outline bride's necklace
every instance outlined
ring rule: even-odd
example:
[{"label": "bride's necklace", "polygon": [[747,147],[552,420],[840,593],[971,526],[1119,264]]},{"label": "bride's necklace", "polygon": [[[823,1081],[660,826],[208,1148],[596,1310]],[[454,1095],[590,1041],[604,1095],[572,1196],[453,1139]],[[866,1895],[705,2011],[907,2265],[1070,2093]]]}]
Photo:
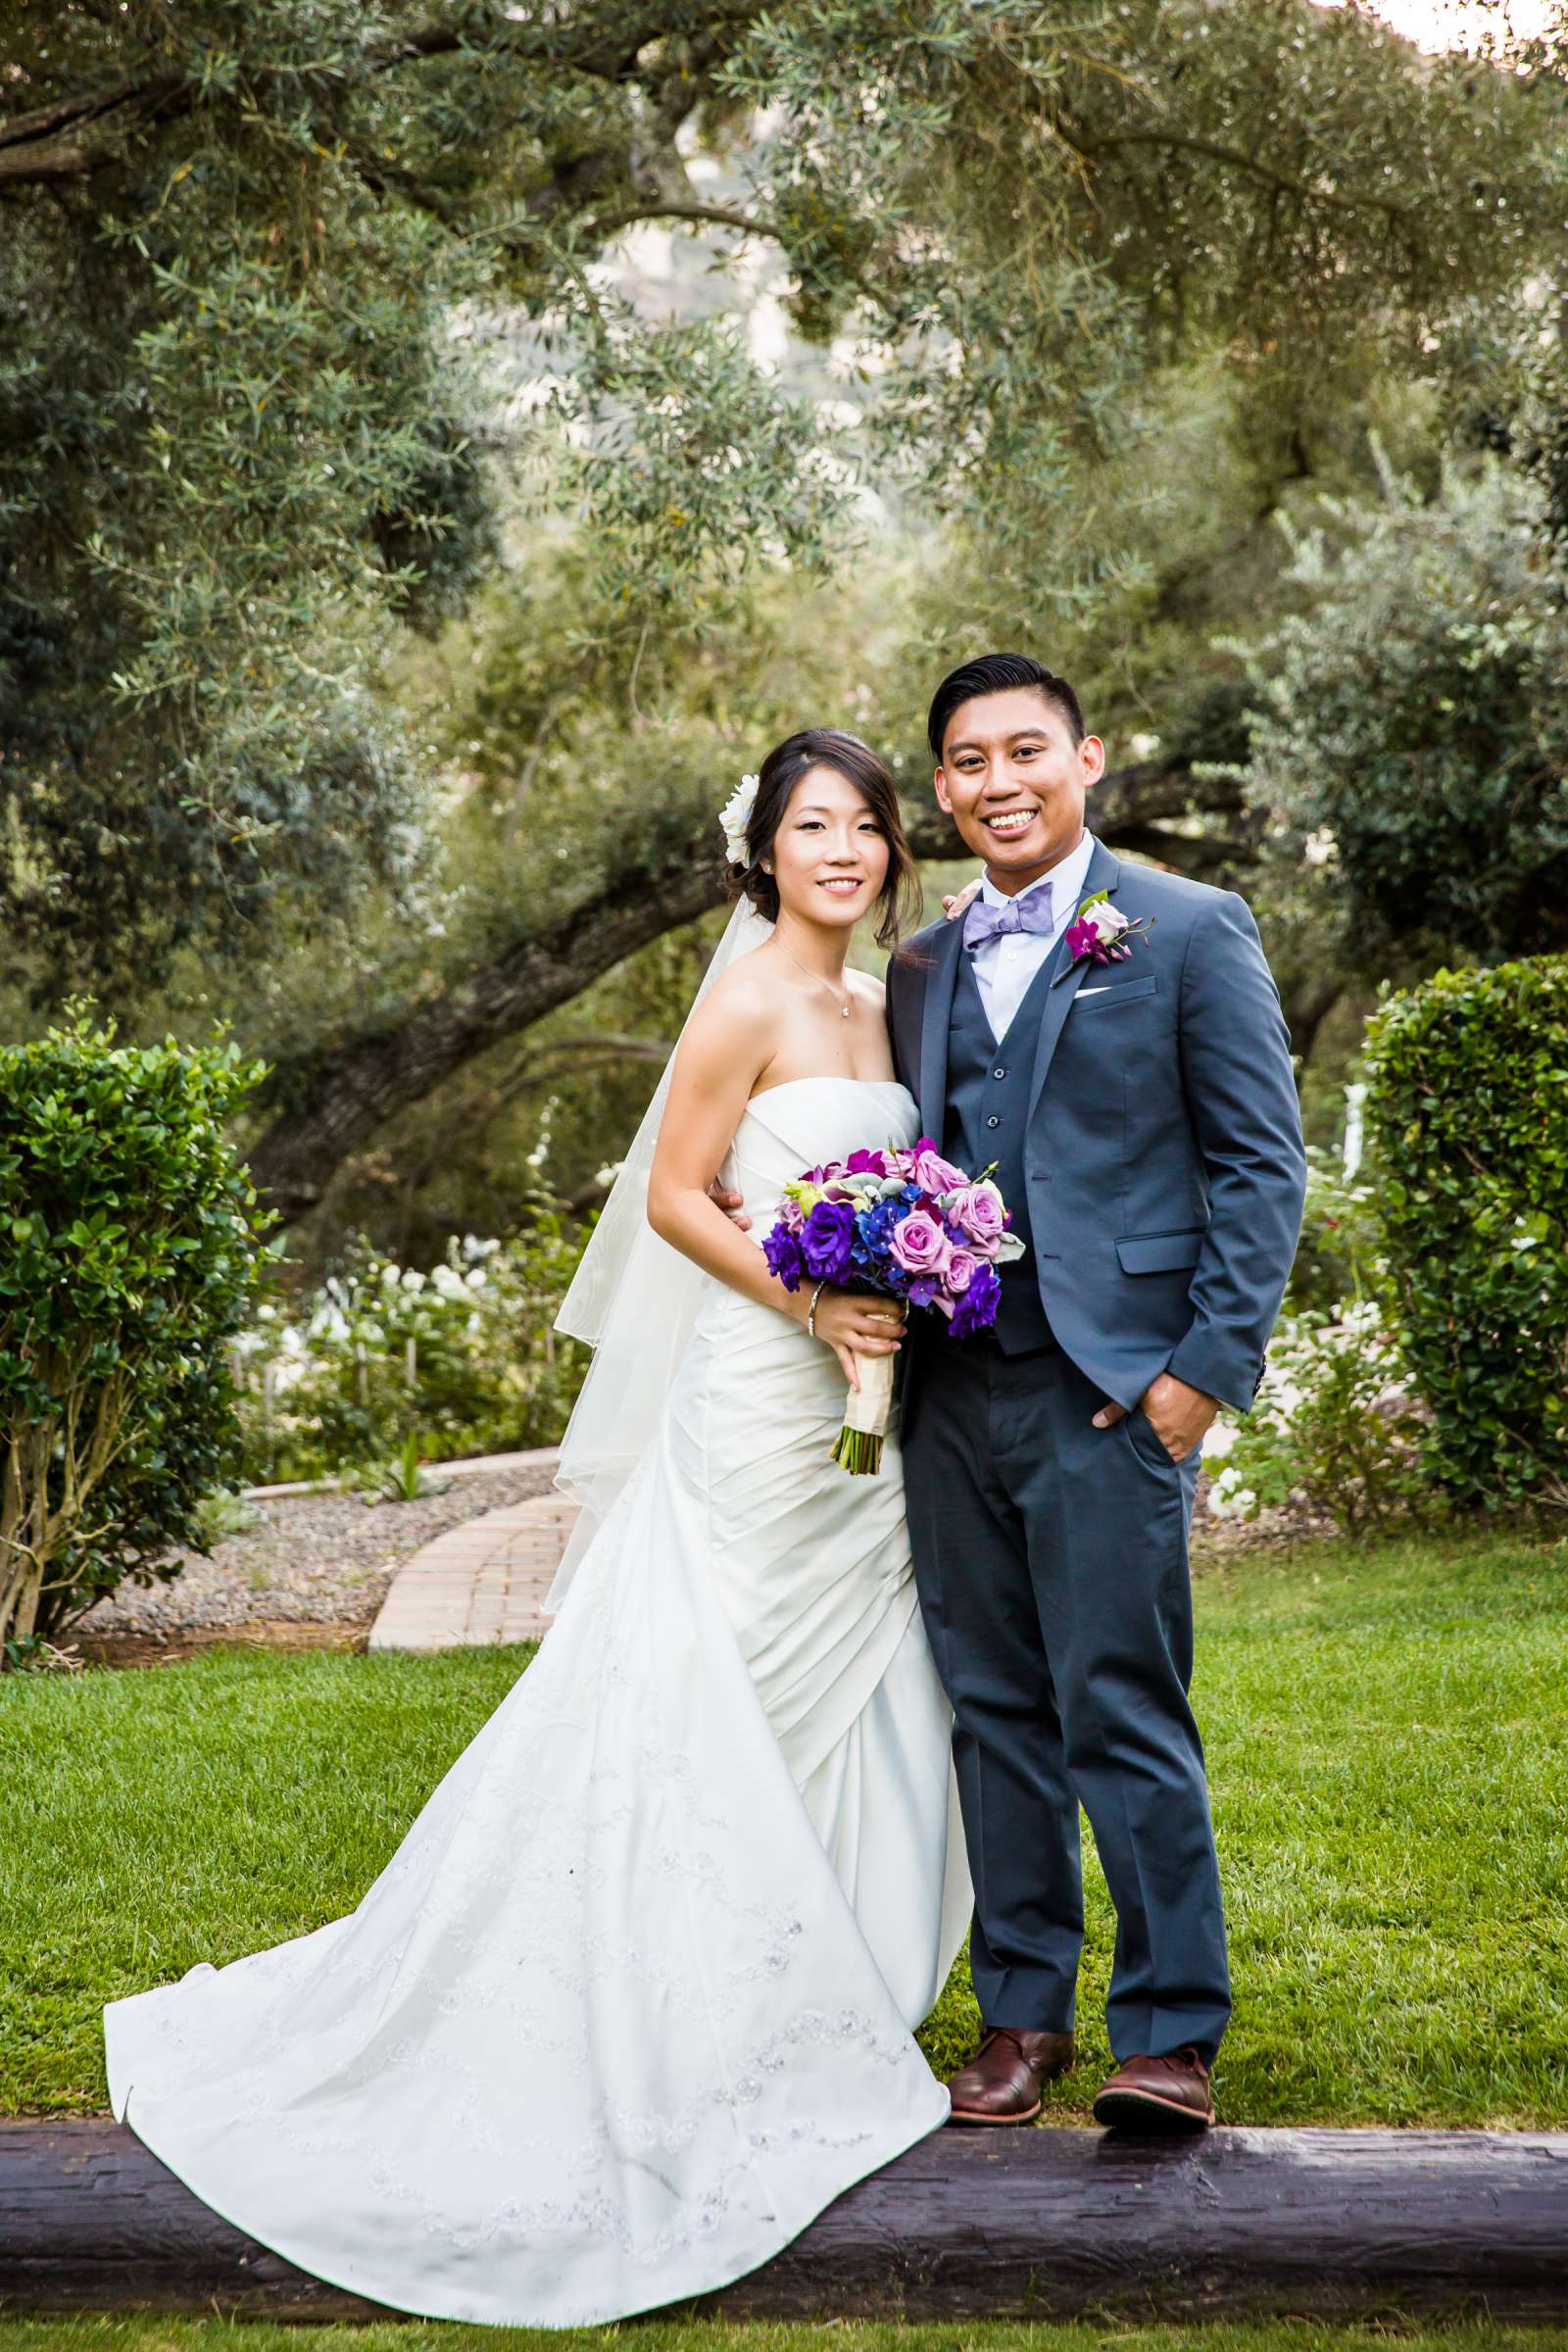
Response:
[{"label": "bride's necklace", "polygon": [[807,977],[827,989],[843,1018],[848,1019],[852,1011],[852,1000],[847,989],[844,1001],[840,1005],[837,992],[823,975],[813,972],[797,958],[784,941],[779,941],[786,955]]}]

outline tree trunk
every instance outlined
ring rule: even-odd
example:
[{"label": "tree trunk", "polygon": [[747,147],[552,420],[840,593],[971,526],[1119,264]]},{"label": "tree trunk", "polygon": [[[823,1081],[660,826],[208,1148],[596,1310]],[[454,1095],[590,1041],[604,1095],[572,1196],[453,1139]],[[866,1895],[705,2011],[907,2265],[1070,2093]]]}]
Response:
[{"label": "tree trunk", "polygon": [[[1494,2322],[1554,2322],[1568,2306],[1568,2135],[1542,2132],[1233,2129],[1161,2140],[1061,2128],[991,2132],[937,2132],[837,2199],[780,2254],[696,2308],[733,2320],[872,2319],[945,2321],[959,2342],[965,2319],[1231,2322],[1272,2316],[1322,2322],[1488,2313]],[[302,2272],[207,2207],[122,2124],[0,2120],[0,2307],[25,2313],[218,2312],[227,2318],[337,2323],[390,2312]]]},{"label": "tree trunk", "polygon": [[[389,1024],[365,1032],[336,1049],[278,1067],[269,1087],[270,1099],[285,1103],[247,1156],[259,1194],[289,1223],[315,1207],[339,1165],[394,1114],[426,1098],[474,1056],[569,1002],[627,956],[723,902],[724,868],[721,856],[685,852],[658,869],[613,877],[597,896],[466,974]],[[1220,854],[1207,839],[1168,832],[1158,820],[1203,813],[1235,814],[1242,799],[1234,781],[1197,784],[1180,762],[1133,764],[1103,778],[1091,804],[1095,830],[1111,846],[1123,845],[1186,870],[1208,873],[1219,856],[1246,856],[1246,842],[1228,843]],[[931,860],[966,855],[951,821],[929,807],[908,824],[916,856]]]}]

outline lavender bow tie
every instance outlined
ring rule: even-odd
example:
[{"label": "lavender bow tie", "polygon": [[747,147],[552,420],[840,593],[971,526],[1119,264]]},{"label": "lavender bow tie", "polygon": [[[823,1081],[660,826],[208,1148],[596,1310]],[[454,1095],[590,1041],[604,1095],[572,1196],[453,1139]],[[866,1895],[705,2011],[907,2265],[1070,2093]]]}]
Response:
[{"label": "lavender bow tie", "polygon": [[1052,906],[1052,888],[1050,880],[998,907],[978,896],[967,909],[964,919],[963,946],[971,955],[999,936],[1011,933],[1049,934],[1054,927]]}]

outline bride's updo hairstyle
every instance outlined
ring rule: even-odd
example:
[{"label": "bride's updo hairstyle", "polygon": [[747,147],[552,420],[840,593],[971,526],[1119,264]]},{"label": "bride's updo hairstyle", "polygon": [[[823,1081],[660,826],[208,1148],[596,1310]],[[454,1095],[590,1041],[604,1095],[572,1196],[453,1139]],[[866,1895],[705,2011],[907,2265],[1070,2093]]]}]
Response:
[{"label": "bride's updo hairstyle", "polygon": [[831,768],[858,792],[889,850],[887,875],[876,902],[878,945],[894,947],[906,927],[918,920],[923,893],[906,835],[892,776],[877,756],[859,738],[833,728],[808,728],[792,735],[771,750],[762,762],[746,835],[747,861],[729,866],[731,889],[748,899],[768,921],[776,921],[780,904],[776,883],[760,862],[768,857],[800,777],[815,766]]}]

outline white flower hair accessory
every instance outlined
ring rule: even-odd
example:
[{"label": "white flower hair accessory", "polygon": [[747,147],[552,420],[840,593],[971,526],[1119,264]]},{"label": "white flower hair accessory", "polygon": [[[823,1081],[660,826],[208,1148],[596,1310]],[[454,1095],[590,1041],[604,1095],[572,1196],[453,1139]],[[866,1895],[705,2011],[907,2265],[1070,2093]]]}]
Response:
[{"label": "white flower hair accessory", "polygon": [[760,783],[760,775],[746,774],[720,813],[719,819],[731,862],[744,865],[748,862],[747,832]]}]

